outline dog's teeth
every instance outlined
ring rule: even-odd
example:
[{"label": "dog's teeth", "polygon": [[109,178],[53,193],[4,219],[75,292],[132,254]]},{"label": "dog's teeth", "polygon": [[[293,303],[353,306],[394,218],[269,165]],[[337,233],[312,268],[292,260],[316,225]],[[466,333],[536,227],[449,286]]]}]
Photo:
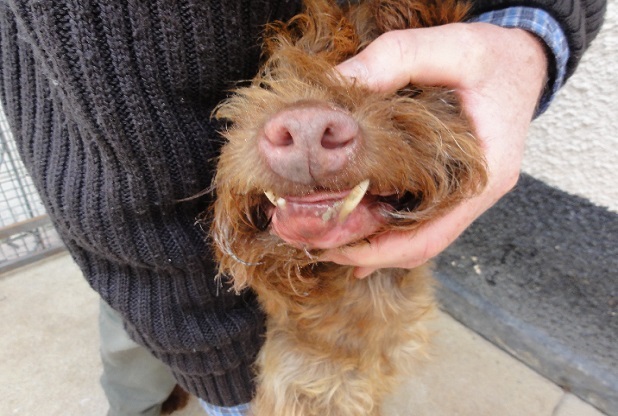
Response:
[{"label": "dog's teeth", "polygon": [[273,192],[269,191],[265,191],[264,193],[265,195],[269,200],[272,204],[276,206],[277,204],[277,199],[274,194]]},{"label": "dog's teeth", "polygon": [[285,206],[287,201],[283,198],[279,197],[276,197],[274,193],[271,191],[264,191],[265,196],[267,197],[272,204],[280,208],[286,207]]},{"label": "dog's teeth", "polygon": [[343,222],[349,215],[358,205],[364,196],[369,186],[369,179],[363,181],[353,188],[349,195],[345,199],[343,203],[339,212],[339,221]]}]

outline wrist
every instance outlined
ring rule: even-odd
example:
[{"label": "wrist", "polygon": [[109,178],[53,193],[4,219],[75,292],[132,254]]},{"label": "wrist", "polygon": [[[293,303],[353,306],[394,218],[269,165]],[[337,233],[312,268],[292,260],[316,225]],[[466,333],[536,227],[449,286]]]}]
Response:
[{"label": "wrist", "polygon": [[504,9],[489,11],[471,18],[468,22],[484,22],[506,28],[516,28],[523,29],[537,36],[544,47],[548,61],[547,72],[547,82],[537,110],[537,115],[545,111],[565,81],[567,64],[570,55],[570,51],[565,34],[560,24],[545,10],[533,7],[513,6]]},{"label": "wrist", "polygon": [[547,80],[548,59],[545,46],[541,40],[533,34],[525,30],[517,28],[506,28],[486,23],[468,23],[471,34],[469,48],[478,48],[482,51],[482,55],[476,58],[476,65],[473,70],[477,72],[476,77],[471,77],[474,83],[466,89],[474,91],[491,90],[496,94],[500,89],[505,94],[510,94],[514,104],[526,105],[519,110],[525,110],[530,113],[531,119],[544,90]]}]

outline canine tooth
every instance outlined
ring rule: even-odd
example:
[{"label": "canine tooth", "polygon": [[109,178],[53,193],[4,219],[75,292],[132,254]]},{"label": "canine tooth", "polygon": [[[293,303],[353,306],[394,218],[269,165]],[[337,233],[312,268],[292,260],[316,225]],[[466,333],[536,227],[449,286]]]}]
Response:
[{"label": "canine tooth", "polygon": [[366,193],[369,186],[369,181],[370,180],[366,179],[353,188],[349,195],[344,200],[339,213],[339,221],[343,222],[349,215],[358,205]]},{"label": "canine tooth", "polygon": [[267,197],[272,204],[276,206],[277,204],[277,199],[272,191],[264,191],[265,196]]},{"label": "canine tooth", "polygon": [[274,193],[271,191],[264,191],[265,196],[267,197],[272,204],[280,208],[284,208],[287,202],[284,198],[280,197],[276,197]]}]

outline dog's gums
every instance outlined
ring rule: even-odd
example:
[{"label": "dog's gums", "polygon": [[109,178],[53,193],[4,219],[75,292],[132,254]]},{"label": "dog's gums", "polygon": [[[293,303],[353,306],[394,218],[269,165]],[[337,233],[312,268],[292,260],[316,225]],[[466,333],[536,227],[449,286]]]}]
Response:
[{"label": "dog's gums", "polygon": [[265,195],[273,205],[267,211],[272,227],[271,231],[290,245],[312,249],[318,248],[322,249],[338,247],[360,239],[375,232],[381,225],[381,221],[377,213],[372,212],[377,209],[373,198],[366,195],[370,180],[364,180],[351,190],[340,192],[316,192],[303,196],[296,197],[292,196],[284,197],[276,196],[272,191],[266,191]]},{"label": "dog's gums", "polygon": [[[304,198],[294,198],[293,201],[309,204],[315,204],[327,201],[333,202],[327,202],[330,206],[326,213],[321,215],[324,221],[328,221],[335,216],[334,211],[338,211],[337,218],[339,222],[343,222],[348,216],[358,205],[365,195],[369,186],[369,180],[364,180],[349,191],[339,195],[323,193],[315,193]],[[281,209],[285,209],[287,201],[286,199],[275,195],[272,191],[264,191],[265,194],[271,203]]]}]

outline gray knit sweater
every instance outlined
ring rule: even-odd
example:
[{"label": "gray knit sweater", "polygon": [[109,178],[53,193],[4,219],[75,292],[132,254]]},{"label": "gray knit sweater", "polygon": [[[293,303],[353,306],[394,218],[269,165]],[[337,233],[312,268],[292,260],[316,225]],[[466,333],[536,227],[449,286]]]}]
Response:
[{"label": "gray knit sweater", "polygon": [[[261,27],[267,20],[288,18],[300,8],[294,0],[247,0],[225,1],[203,0],[0,0],[0,96],[24,161],[59,232],[91,286],[124,317],[130,334],[171,367],[180,384],[192,393],[216,405],[232,405],[251,400],[253,390],[251,365],[260,346],[265,322],[251,291],[237,296],[215,283],[215,267],[203,232],[194,223],[198,214],[209,206],[208,196],[179,203],[209,186],[220,139],[209,116],[214,105],[221,100],[234,81],[253,77],[259,57],[258,39]],[[604,1],[567,0],[518,2],[548,8],[565,29],[573,53],[569,66],[570,74],[590,40],[599,29]],[[474,3],[478,12],[515,3],[502,1],[481,1]]]}]

